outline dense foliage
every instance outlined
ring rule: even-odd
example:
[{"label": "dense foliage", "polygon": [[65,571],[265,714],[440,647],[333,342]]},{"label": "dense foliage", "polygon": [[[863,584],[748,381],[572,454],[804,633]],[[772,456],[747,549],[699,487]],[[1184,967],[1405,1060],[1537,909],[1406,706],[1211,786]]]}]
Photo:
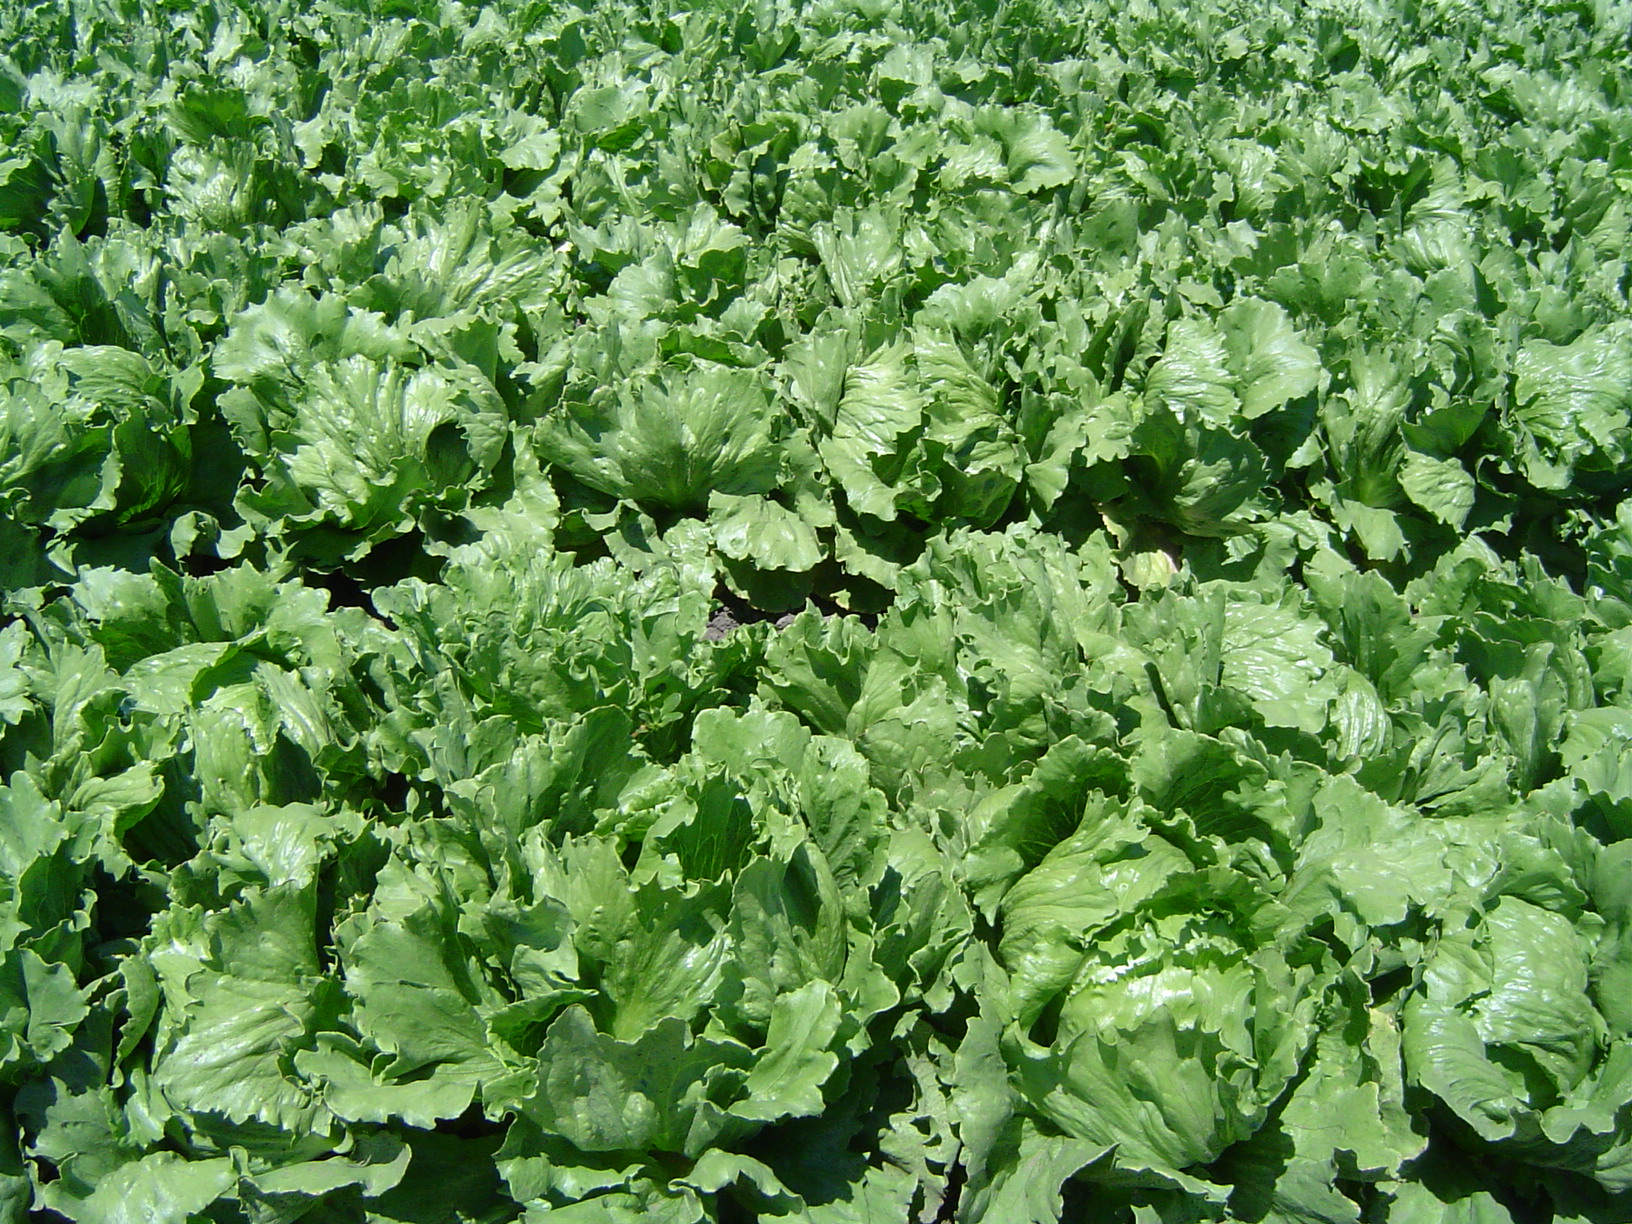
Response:
[{"label": "dense foliage", "polygon": [[0,1218],[85,1224],[927,1223],[1624,1224],[1632,1215],[1632,11],[1624,0],[832,0],[690,5],[433,0],[0,0]]}]

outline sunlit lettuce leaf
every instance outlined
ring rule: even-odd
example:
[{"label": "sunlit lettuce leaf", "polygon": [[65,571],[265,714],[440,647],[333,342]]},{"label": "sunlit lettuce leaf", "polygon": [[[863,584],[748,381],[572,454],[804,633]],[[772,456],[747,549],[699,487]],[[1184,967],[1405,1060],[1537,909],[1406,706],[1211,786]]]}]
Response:
[{"label": "sunlit lettuce leaf", "polygon": [[1525,344],[1517,359],[1514,406],[1502,434],[1517,464],[1534,487],[1557,493],[1569,491],[1577,473],[1614,482],[1632,444],[1632,406],[1625,388],[1632,379],[1632,330],[1624,324],[1588,330],[1566,346],[1539,340]]},{"label": "sunlit lettuce leaf", "polygon": [[270,525],[288,523],[291,534],[306,538],[319,555],[361,556],[375,543],[412,530],[418,514],[432,508],[460,508],[486,481],[507,439],[505,409],[490,385],[472,369],[409,368],[356,355],[313,367],[288,394],[287,405],[250,396],[239,400],[233,423],[241,444],[263,466],[264,488],[242,490],[238,504],[247,518]]},{"label": "sunlit lettuce leaf", "polygon": [[[1046,1026],[1012,1034],[1008,1053],[1030,1110],[1070,1136],[1117,1147],[1115,1166],[1158,1173],[1180,1188],[1198,1190],[1185,1170],[1214,1161],[1228,1146],[1257,1132],[1297,1072],[1313,1037],[1328,976],[1313,963],[1293,964],[1273,945],[1260,946],[1236,923],[1251,923],[1253,911],[1263,903],[1243,887],[1229,901],[1243,908],[1202,916],[1168,911],[1161,899],[1191,896],[1207,875],[1186,873],[1152,890],[1152,900],[1121,925],[1086,945],[1084,957]],[[1143,865],[1136,856],[1124,868],[1131,876]],[[1172,871],[1157,858],[1151,869]]]},{"label": "sunlit lettuce leaf", "polygon": [[778,484],[781,470],[780,433],[764,383],[751,374],[720,366],[700,366],[655,378],[599,389],[585,402],[564,402],[539,426],[533,441],[542,457],[586,484],[618,498],[668,509],[686,510],[706,506],[710,493],[744,495],[769,493]]},{"label": "sunlit lettuce leaf", "polygon": [[1516,1159],[1583,1172],[1614,1193],[1628,1190],[1627,1137],[1622,1120],[1632,1082],[1632,1049],[1623,1038],[1611,1038],[1588,990],[1589,948],[1568,916],[1511,896],[1501,897],[1478,922],[1442,939],[1426,967],[1422,989],[1406,1004],[1403,1029],[1407,1067],[1412,1081],[1433,1092],[1471,1131]]}]

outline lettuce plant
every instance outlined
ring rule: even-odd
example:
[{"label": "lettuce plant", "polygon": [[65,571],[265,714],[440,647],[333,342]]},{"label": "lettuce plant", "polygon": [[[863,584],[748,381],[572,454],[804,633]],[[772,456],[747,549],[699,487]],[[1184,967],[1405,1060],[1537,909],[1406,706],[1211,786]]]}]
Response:
[{"label": "lettuce plant", "polygon": [[745,1224],[1626,1224],[1632,1212],[1632,188],[1626,3],[859,0],[733,4],[0,0],[0,1224]]}]

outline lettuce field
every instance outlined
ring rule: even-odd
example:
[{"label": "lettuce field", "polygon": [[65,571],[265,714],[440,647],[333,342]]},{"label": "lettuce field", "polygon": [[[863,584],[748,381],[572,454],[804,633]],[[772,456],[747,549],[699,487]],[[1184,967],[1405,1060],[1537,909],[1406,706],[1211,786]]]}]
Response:
[{"label": "lettuce field", "polygon": [[0,0],[0,1224],[1629,1224],[1632,1205],[1632,2],[1620,0],[543,0]]}]

